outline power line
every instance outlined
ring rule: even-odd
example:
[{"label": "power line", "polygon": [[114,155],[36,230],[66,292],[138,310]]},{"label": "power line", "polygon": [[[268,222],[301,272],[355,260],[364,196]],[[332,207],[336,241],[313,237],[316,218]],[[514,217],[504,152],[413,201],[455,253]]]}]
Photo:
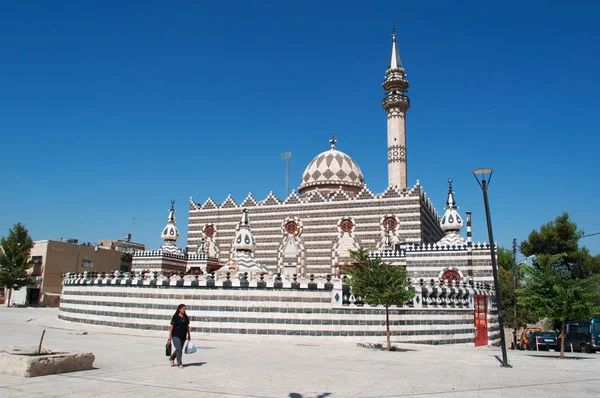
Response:
[{"label": "power line", "polygon": [[595,232],[597,233],[588,234],[581,236],[579,239],[586,237],[598,235],[600,235],[600,232]]}]

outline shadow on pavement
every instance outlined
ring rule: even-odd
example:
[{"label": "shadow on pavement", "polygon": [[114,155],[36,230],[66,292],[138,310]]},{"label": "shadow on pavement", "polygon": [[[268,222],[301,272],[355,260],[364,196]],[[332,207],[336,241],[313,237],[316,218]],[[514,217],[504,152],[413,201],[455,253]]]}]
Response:
[{"label": "shadow on pavement", "polygon": [[[361,343],[357,343],[358,347],[370,349],[375,350],[387,351],[387,347],[382,344]],[[407,352],[418,351],[415,349],[410,349],[400,348],[396,346],[391,346],[391,351],[400,352]]]},{"label": "shadow on pavement", "polygon": [[[308,396],[304,397],[302,394],[296,393],[289,393],[289,398],[314,398],[312,397],[313,396],[309,397]],[[323,393],[314,397],[315,398],[323,398],[327,397],[331,395],[331,393]]]},{"label": "shadow on pavement", "polygon": [[184,368],[187,367],[202,366],[207,363],[205,362],[194,362],[190,363],[183,364]]},{"label": "shadow on pavement", "polygon": [[[545,355],[533,354],[528,355],[532,357],[547,358],[556,359],[560,359],[560,355]],[[578,360],[593,359],[596,358],[592,356],[588,357],[569,356],[565,355],[564,359],[573,359]]]}]

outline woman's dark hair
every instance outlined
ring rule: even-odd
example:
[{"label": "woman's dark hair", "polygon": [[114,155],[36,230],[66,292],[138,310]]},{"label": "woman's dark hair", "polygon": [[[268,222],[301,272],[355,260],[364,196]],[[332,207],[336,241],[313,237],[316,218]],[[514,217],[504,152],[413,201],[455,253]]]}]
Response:
[{"label": "woman's dark hair", "polygon": [[[179,313],[181,308],[186,307],[186,305],[184,304],[179,304],[175,313],[175,315],[179,315]],[[187,315],[187,314],[188,313],[184,314],[185,319],[189,321],[189,319]]]}]

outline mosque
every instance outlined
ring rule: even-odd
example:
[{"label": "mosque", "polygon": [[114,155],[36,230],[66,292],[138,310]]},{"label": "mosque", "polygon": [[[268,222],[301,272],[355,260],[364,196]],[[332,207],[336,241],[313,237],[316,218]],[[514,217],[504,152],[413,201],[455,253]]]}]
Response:
[{"label": "mosque", "polygon": [[[359,298],[353,296],[340,276],[341,267],[352,263],[348,249],[370,248],[372,256],[382,257],[391,264],[405,267],[417,294],[407,308],[398,308],[393,315],[393,332],[400,341],[439,344],[465,344],[486,345],[498,340],[497,310],[493,301],[493,279],[489,244],[473,243],[471,236],[471,215],[468,211],[465,218],[459,213],[450,179],[444,215],[440,216],[418,180],[412,187],[407,184],[406,114],[411,105],[407,92],[409,84],[400,58],[394,31],[390,58],[383,84],[384,95],[382,105],[387,117],[387,141],[388,187],[384,192],[374,193],[369,189],[359,166],[349,155],[340,150],[333,135],[327,149],[315,157],[305,169],[298,189],[285,198],[278,198],[271,192],[263,199],[256,199],[250,194],[238,205],[230,195],[219,204],[210,197],[199,203],[190,198],[187,247],[177,247],[179,235],[173,200],[162,236],[164,243],[160,249],[134,253],[132,272],[126,275],[117,272],[109,275],[69,275],[65,278],[60,318],[77,322],[86,322],[79,312],[76,290],[82,285],[120,285],[134,296],[139,286],[184,289],[180,296],[202,298],[205,303],[187,305],[189,312],[198,311],[207,322],[199,331],[220,334],[295,334],[315,336],[369,337],[377,335],[380,309],[364,308]],[[104,304],[101,309],[85,308],[101,322],[114,322],[116,326],[126,325],[120,314],[110,320],[103,318],[111,304]],[[276,314],[270,327],[256,316],[267,304],[269,315]],[[156,316],[143,316],[148,328],[156,330]],[[125,327],[141,328],[139,320]],[[459,234],[466,222],[466,239]],[[359,314],[374,317],[366,321]],[[347,325],[348,331],[340,330],[340,325]],[[158,289],[154,298],[163,297]],[[317,303],[313,308],[305,301]]]}]

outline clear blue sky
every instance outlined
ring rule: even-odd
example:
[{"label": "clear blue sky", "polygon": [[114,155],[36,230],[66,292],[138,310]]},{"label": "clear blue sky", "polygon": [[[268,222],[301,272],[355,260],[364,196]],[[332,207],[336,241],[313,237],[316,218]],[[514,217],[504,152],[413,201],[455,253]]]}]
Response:
[{"label": "clear blue sky", "polygon": [[[411,108],[407,116],[409,186],[419,180],[441,213],[445,204],[448,178],[453,178],[459,211],[473,211],[474,240],[487,241],[482,193],[470,171],[481,166],[495,168],[489,192],[495,239],[506,248],[565,211],[587,233],[599,232],[598,131],[600,41],[598,1],[397,2],[248,1],[244,2],[156,1],[71,1],[7,1],[0,3],[0,235],[5,236],[13,223],[24,222],[35,240],[70,237],[93,242],[133,232],[135,240],[157,249],[172,197],[176,202],[181,247],[185,246],[189,196],[202,203],[210,196],[221,204],[230,193],[239,204],[250,191],[260,201],[272,190],[279,197],[285,196],[285,165],[279,153],[291,150],[291,187],[298,187],[303,170],[313,157],[327,149],[331,131],[335,131],[339,148],[357,161],[372,192],[382,192],[387,185],[386,118],[381,106],[382,83],[389,56],[391,27],[396,24],[401,55],[410,83]],[[600,253],[600,235],[581,240],[595,254]]]}]

